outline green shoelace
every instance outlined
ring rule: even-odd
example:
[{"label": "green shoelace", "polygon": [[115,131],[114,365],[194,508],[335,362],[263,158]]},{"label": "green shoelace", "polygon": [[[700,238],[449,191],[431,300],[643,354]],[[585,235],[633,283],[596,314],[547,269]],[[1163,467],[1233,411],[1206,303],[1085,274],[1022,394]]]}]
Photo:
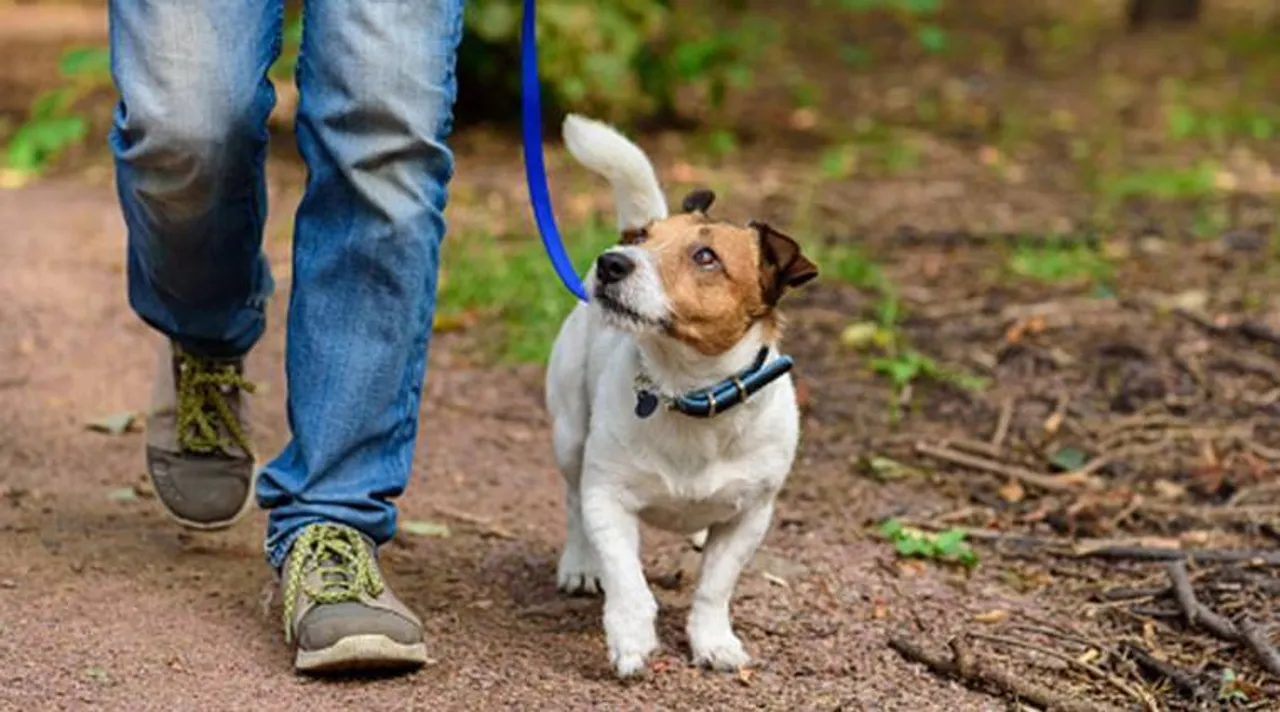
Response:
[{"label": "green shoelace", "polygon": [[[318,604],[330,604],[359,601],[364,593],[374,598],[381,594],[385,586],[368,547],[357,532],[349,527],[329,524],[317,524],[305,528],[295,542],[284,573],[284,623],[286,643],[292,643],[294,619],[299,593]],[[314,572],[318,572],[318,586],[306,580]]]},{"label": "green shoelace", "polygon": [[236,389],[252,394],[257,386],[244,378],[232,364],[223,364],[178,351],[177,413],[177,431],[178,443],[181,450],[200,454],[229,453],[233,446],[237,446],[252,457],[252,447],[242,425],[227,402],[227,393]]}]

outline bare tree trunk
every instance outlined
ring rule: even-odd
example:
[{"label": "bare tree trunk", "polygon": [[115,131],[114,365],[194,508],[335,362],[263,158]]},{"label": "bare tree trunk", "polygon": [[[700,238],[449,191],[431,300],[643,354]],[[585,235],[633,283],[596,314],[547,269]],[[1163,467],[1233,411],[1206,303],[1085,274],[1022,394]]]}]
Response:
[{"label": "bare tree trunk", "polygon": [[1127,11],[1128,27],[1130,31],[1138,31],[1155,24],[1192,24],[1199,20],[1202,9],[1202,0],[1129,0]]}]

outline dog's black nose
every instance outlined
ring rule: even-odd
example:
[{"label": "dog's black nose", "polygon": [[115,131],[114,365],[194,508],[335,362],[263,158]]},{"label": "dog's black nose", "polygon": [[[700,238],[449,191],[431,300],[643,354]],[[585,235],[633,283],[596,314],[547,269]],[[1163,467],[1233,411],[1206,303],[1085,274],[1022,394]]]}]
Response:
[{"label": "dog's black nose", "polygon": [[606,252],[597,259],[597,277],[602,284],[609,284],[619,282],[633,272],[635,268],[635,262],[629,257],[624,254],[616,252]]}]

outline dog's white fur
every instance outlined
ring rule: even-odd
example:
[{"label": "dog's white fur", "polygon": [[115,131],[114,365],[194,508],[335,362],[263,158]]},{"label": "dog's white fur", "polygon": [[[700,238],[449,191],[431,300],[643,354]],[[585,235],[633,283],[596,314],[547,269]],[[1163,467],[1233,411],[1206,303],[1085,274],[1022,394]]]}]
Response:
[{"label": "dog's white fur", "polygon": [[[605,594],[604,622],[610,659],[619,677],[640,674],[658,643],[655,631],[657,604],[647,584],[639,556],[640,522],[705,540],[702,565],[686,628],[695,663],[729,671],[748,664],[750,658],[732,628],[728,606],[740,575],[770,527],[775,498],[792,467],[799,436],[799,418],[792,380],[786,375],[755,394],[749,402],[707,420],[661,409],[646,420],[635,416],[634,378],[642,365],[665,393],[674,395],[717,382],[749,366],[764,343],[765,330],[755,327],[727,353],[708,358],[651,324],[665,317],[666,303],[656,266],[639,247],[614,247],[635,257],[639,265],[620,294],[638,318],[622,317],[593,303],[580,305],[568,316],[551,351],[546,384],[546,405],[553,421],[554,455],[566,481],[567,539],[556,575],[562,591]],[[620,229],[638,228],[669,213],[650,160],[638,146],[605,124],[572,115],[563,124],[563,135],[572,156],[608,180],[614,189]],[[585,275],[589,295],[596,293],[595,267]]]}]

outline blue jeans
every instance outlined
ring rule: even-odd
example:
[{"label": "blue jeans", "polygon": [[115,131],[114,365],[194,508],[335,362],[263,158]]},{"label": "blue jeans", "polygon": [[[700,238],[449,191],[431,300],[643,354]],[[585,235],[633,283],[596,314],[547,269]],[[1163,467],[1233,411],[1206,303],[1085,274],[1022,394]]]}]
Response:
[{"label": "blue jeans", "polygon": [[[269,511],[266,551],[271,566],[281,565],[296,534],[308,524],[324,521],[348,524],[382,544],[396,532],[396,499],[409,480],[418,426],[418,412],[436,296],[438,261],[453,156],[445,141],[452,124],[456,53],[462,32],[463,0],[306,0],[303,38],[297,76],[300,94],[295,133],[309,175],[295,223],[286,364],[291,442],[259,474],[257,502]],[[255,344],[265,329],[264,305],[274,285],[261,247],[266,208],[264,162],[268,136],[266,122],[276,97],[265,75],[281,50],[283,0],[110,0],[109,14],[113,72],[120,95],[110,142],[115,157],[117,186],[128,233],[128,293],[131,306],[144,321],[188,350],[208,356],[240,356]]]}]

